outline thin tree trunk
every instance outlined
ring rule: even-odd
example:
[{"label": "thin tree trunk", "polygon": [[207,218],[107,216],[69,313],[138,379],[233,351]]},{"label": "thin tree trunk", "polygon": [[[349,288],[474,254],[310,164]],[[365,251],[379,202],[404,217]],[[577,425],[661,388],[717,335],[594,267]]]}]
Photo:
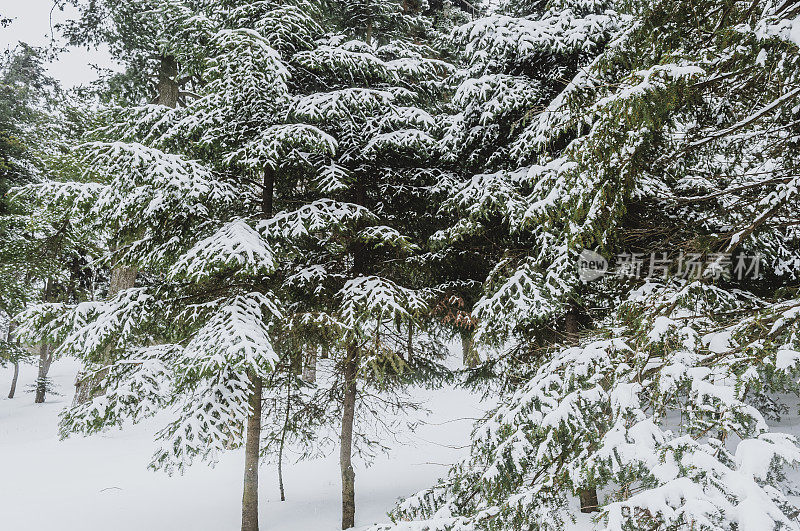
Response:
[{"label": "thin tree trunk", "polygon": [[372,39],[373,29],[373,25],[371,20],[370,19],[367,23],[365,40],[366,44],[371,45]]},{"label": "thin tree trunk", "polygon": [[[343,386],[342,421],[340,443],[340,468],[342,484],[342,529],[348,529],[355,526],[355,473],[352,463],[353,431],[357,396],[357,382],[359,362],[359,348],[356,337],[352,337],[347,345],[343,369]],[[354,278],[362,275],[365,270],[365,253],[363,243],[356,241],[353,246],[351,274]],[[353,187],[355,193],[354,203],[362,206],[366,205],[366,193],[363,182],[357,180]],[[371,38],[372,24],[371,19],[368,23],[368,38]]]},{"label": "thin tree trunk", "polygon": [[15,359],[14,362],[14,370],[10,390],[8,396],[9,399],[13,399],[15,395],[16,388],[18,380],[19,370],[19,361]]},{"label": "thin tree trunk", "polygon": [[[52,348],[48,343],[42,343],[39,348],[39,358],[38,373],[36,382],[35,397],[35,404],[44,403],[46,397],[47,383],[47,378],[52,360]],[[47,280],[45,284],[43,295],[43,302],[52,302],[52,292],[54,288],[53,284],[51,280]]]},{"label": "thin tree trunk", "polygon": [[249,376],[253,388],[250,400],[251,415],[248,419],[245,446],[245,463],[242,508],[242,518],[241,531],[259,531],[258,514],[258,473],[260,454],[262,383],[262,379],[251,370]]},{"label": "thin tree trunk", "polygon": [[[573,345],[578,343],[580,330],[579,315],[579,311],[575,306],[571,306],[565,317],[565,339],[567,343]],[[591,513],[599,510],[599,504],[596,489],[591,488],[579,491],[580,509],[582,513]]]},{"label": "thin tree trunk", "polygon": [[303,373],[302,378],[304,382],[309,383],[314,383],[316,379],[317,351],[315,349],[309,351],[306,357],[306,361],[303,368]]},{"label": "thin tree trunk", "polygon": [[285,494],[282,471],[282,462],[285,445],[285,438],[290,416],[291,386],[291,374],[287,372],[287,390],[285,414],[284,421],[279,448],[278,463],[278,474],[279,486],[281,501],[285,501]]},{"label": "thin tree trunk", "polygon": [[340,464],[342,484],[342,529],[348,529],[354,527],[355,517],[355,474],[352,464],[352,453],[353,431],[357,387],[356,382],[358,363],[358,348],[354,342],[348,346],[344,369],[344,390],[340,455]]},{"label": "thin tree trunk", "polygon": [[472,368],[478,364],[478,360],[473,346],[472,335],[470,331],[466,330],[462,330],[460,334],[461,338],[462,356],[463,363],[465,367]]},{"label": "thin tree trunk", "polygon": [[47,377],[52,360],[52,350],[49,344],[42,344],[39,348],[39,357],[38,374],[36,384],[35,404],[44,403],[46,397],[47,383]]},{"label": "thin tree trunk", "polygon": [[[14,367],[14,371],[12,379],[11,386],[8,396],[9,399],[13,399],[15,395],[16,388],[18,380],[19,370],[19,361],[15,355],[13,361]],[[16,327],[15,323],[11,320],[7,333],[7,342],[10,346],[13,341],[13,332]]]},{"label": "thin tree trunk", "polygon": [[[253,389],[250,399],[251,415],[248,419],[245,446],[245,466],[242,505],[242,531],[258,531],[258,473],[260,454],[261,430],[261,423],[263,384],[262,380],[253,369],[248,372]],[[269,219],[272,215],[273,205],[274,173],[272,168],[267,167],[264,171],[262,197],[262,216]]]},{"label": "thin tree trunk", "polygon": [[412,323],[409,323],[408,327],[407,346],[407,362],[411,362],[413,355],[413,336],[414,328]]}]

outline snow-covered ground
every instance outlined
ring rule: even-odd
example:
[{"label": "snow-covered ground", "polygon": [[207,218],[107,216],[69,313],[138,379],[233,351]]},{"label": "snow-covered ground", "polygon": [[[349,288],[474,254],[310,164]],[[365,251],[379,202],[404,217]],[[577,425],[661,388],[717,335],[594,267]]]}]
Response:
[{"label": "snow-covered ground", "polygon": [[[158,426],[158,420],[88,438],[74,437],[61,442],[57,435],[58,413],[71,402],[75,375],[80,365],[73,359],[55,361],[49,374],[63,396],[49,396],[45,404],[33,404],[33,395],[25,391],[35,378],[35,366],[23,366],[15,400],[5,399],[11,379],[11,368],[0,369],[0,510],[3,529],[17,531],[40,530],[81,531],[235,530],[239,528],[243,461],[242,451],[229,452],[213,470],[202,463],[191,468],[182,476],[170,476],[146,469],[154,449],[153,434]],[[431,413],[423,418],[428,423],[389,441],[389,455],[379,454],[370,467],[360,466],[356,470],[357,528],[383,520],[398,498],[430,485],[454,462],[466,454],[467,448],[453,448],[468,442],[473,418],[479,417],[487,407],[479,398],[462,389],[445,389],[437,391],[419,391]],[[262,530],[289,531],[332,531],[340,528],[340,487],[337,451],[322,459],[283,465],[287,502],[280,502],[274,465],[264,463],[260,472],[260,521]]]}]

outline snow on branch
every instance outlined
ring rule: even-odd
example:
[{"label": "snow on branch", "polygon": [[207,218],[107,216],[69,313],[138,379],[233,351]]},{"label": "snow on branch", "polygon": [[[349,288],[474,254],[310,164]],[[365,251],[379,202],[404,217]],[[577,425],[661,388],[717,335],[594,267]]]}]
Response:
[{"label": "snow on branch", "polygon": [[170,278],[185,278],[191,281],[199,281],[223,272],[233,271],[237,275],[247,275],[268,274],[274,271],[277,264],[274,250],[265,239],[243,219],[237,219],[225,224],[210,236],[199,241],[176,261],[169,271]]}]

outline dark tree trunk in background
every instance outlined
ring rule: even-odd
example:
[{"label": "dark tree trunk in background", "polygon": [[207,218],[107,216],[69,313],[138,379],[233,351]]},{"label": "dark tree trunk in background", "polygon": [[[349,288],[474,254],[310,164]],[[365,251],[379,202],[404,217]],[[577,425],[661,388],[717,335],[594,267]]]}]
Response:
[{"label": "dark tree trunk in background", "polygon": [[[8,396],[9,400],[14,398],[18,380],[19,370],[19,360],[14,356],[13,362],[14,366],[14,370],[10,390]],[[9,324],[7,335],[7,343],[10,345],[13,341],[13,333],[16,326],[12,320]]]},{"label": "dark tree trunk in background", "polygon": [[49,344],[42,344],[39,348],[39,355],[38,374],[36,383],[35,398],[35,403],[44,403],[46,397],[47,385],[47,377],[52,361],[52,352],[53,350]]},{"label": "dark tree trunk in background", "polygon": [[14,370],[10,390],[8,396],[9,400],[14,398],[18,380],[19,370],[19,361],[15,359],[13,363],[14,363]]},{"label": "dark tree trunk in background", "polygon": [[283,456],[285,445],[286,432],[288,428],[290,415],[291,393],[291,373],[287,373],[287,388],[286,403],[284,421],[279,447],[278,464],[278,477],[281,502],[285,501],[285,493],[283,481],[282,466]]},{"label": "dark tree trunk in background", "polygon": [[[176,78],[178,73],[178,66],[174,56],[162,56],[160,60],[156,83],[157,93],[154,103],[173,108],[177,107],[180,91],[179,84]],[[82,404],[90,400],[95,396],[104,394],[101,383],[106,374],[100,373],[92,376],[84,373],[78,373],[75,385],[76,389],[72,405]],[[109,300],[121,291],[134,287],[139,268],[118,264],[112,268],[108,295]],[[107,366],[114,362],[113,353],[110,348],[104,351],[100,363]]]},{"label": "dark tree trunk in background", "polygon": [[407,361],[410,362],[412,361],[414,351],[413,346],[413,341],[414,327],[412,323],[409,323],[408,327],[407,344]]},{"label": "dark tree trunk in background", "polygon": [[307,383],[314,383],[316,380],[317,352],[316,349],[308,351],[306,358],[303,368],[303,372],[302,377],[303,381]]},{"label": "dark tree trunk in background", "polygon": [[260,456],[262,380],[253,370],[249,375],[252,386],[252,394],[250,398],[250,406],[252,413],[248,420],[247,425],[245,447],[245,463],[242,505],[242,518],[241,531],[259,531],[258,514],[258,472]]},{"label": "dark tree trunk in background", "polygon": [[352,342],[348,347],[346,359],[344,363],[344,390],[340,454],[340,463],[342,483],[342,529],[348,529],[354,527],[355,515],[355,491],[354,487],[355,473],[352,464],[352,454],[353,430],[357,387],[356,383],[358,364],[358,347]]},{"label": "dark tree trunk in background", "polygon": [[[44,403],[46,397],[47,385],[47,378],[52,361],[52,355],[53,349],[51,345],[44,343],[39,346],[39,353],[38,374],[36,382],[35,395],[35,403]],[[43,302],[53,302],[53,292],[54,288],[52,280],[47,280],[44,287]]]},{"label": "dark tree trunk in background", "polygon": [[[580,327],[579,316],[579,311],[577,307],[572,305],[565,316],[565,339],[568,344],[573,345],[577,344],[579,340]],[[598,499],[596,489],[592,488],[579,491],[580,509],[582,513],[590,513],[599,511]]]},{"label": "dark tree trunk in background", "polygon": [[579,496],[580,500],[581,512],[586,513],[599,512],[599,506],[597,494],[596,489],[593,488],[580,491]]},{"label": "dark tree trunk in background", "polygon": [[474,348],[471,331],[467,330],[462,330],[460,334],[461,338],[462,354],[462,358],[464,366],[470,368],[477,366],[478,362],[477,352]]},{"label": "dark tree trunk in background", "polygon": [[577,308],[571,306],[565,317],[565,338],[567,344],[574,345],[578,343],[580,330],[579,315]]}]

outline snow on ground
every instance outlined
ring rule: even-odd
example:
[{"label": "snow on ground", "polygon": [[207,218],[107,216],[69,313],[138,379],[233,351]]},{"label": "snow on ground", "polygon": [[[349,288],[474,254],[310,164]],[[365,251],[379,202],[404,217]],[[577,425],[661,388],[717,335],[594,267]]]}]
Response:
[{"label": "snow on ground", "polygon": [[[155,446],[152,435],[160,425],[157,418],[139,425],[90,437],[74,437],[61,442],[57,435],[58,413],[72,401],[73,383],[80,364],[71,358],[55,361],[49,374],[63,396],[49,396],[45,404],[33,404],[33,394],[25,392],[37,374],[33,365],[22,366],[16,399],[6,399],[11,377],[10,367],[0,368],[0,510],[5,531],[27,531],[162,530],[224,531],[239,529],[244,452],[230,451],[214,469],[200,463],[182,475],[171,476],[146,469]],[[379,454],[370,467],[356,466],[356,527],[382,521],[397,499],[430,485],[447,470],[447,465],[466,455],[467,449],[452,447],[468,443],[473,418],[479,417],[488,407],[464,389],[445,389],[436,391],[420,391],[431,414],[424,419],[428,423],[389,442],[390,454]],[[287,502],[280,502],[274,464],[263,464],[260,471],[260,521],[262,530],[289,531],[331,531],[340,529],[340,483],[337,450],[325,458],[283,465]]]}]

